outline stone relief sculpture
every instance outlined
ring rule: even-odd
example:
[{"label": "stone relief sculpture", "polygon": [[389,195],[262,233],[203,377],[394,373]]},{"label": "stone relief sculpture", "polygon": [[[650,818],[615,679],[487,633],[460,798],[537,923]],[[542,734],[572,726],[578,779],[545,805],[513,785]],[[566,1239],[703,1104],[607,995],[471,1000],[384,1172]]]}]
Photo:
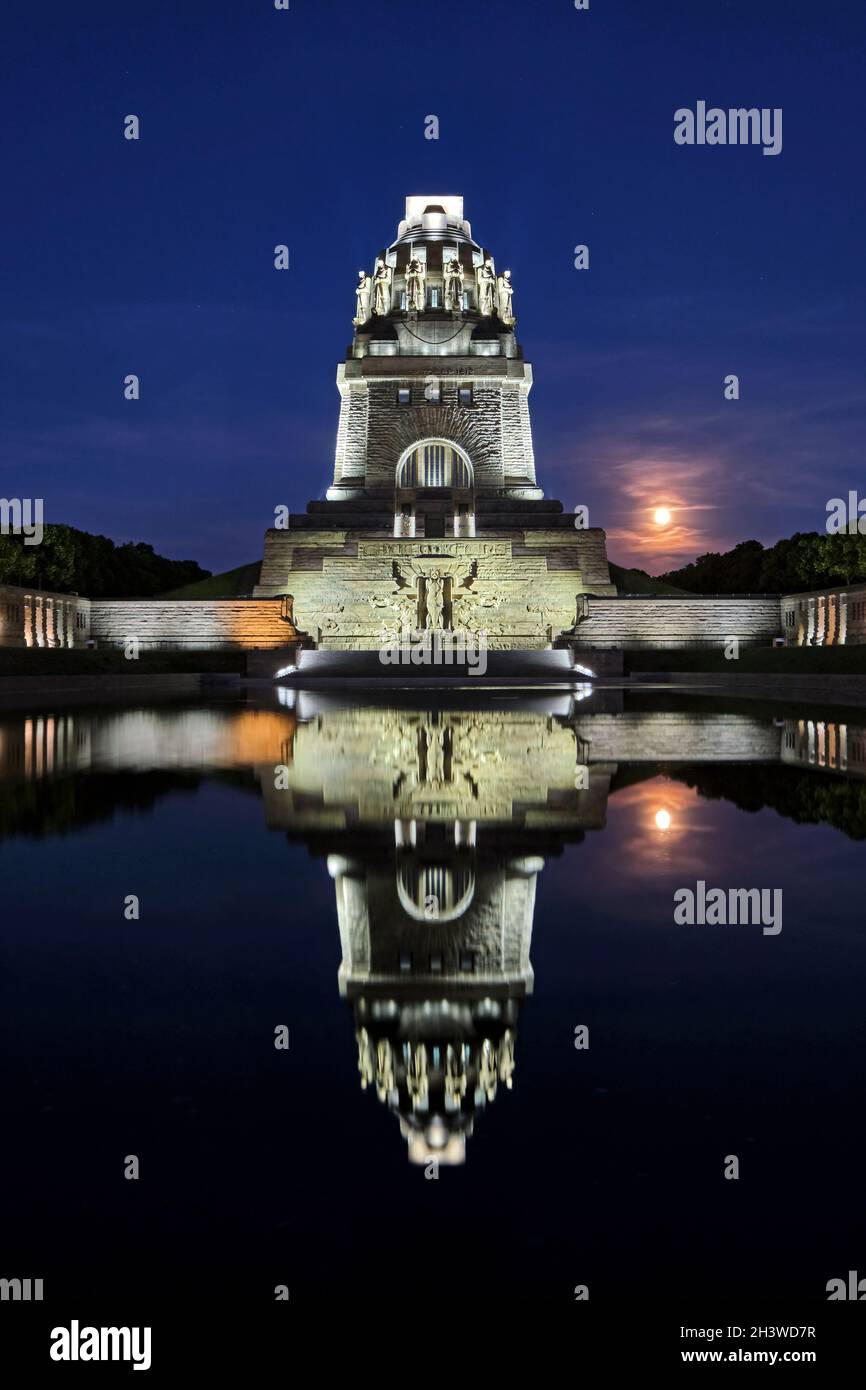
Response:
[{"label": "stone relief sculpture", "polygon": [[381,769],[384,776],[393,779],[393,785],[404,776],[417,781],[419,761],[419,749],[417,729],[413,724],[397,726],[388,716],[381,716],[383,722],[380,728],[369,733],[369,764],[371,768]]},{"label": "stone relief sculpture", "polygon": [[451,609],[452,613],[452,627],[462,629],[467,632],[476,633],[483,631],[487,633],[504,631],[503,625],[493,618],[494,611],[502,606],[504,600],[501,596],[491,593],[482,594],[471,587],[475,575],[470,574],[468,578],[452,585]]},{"label": "stone relief sculpture", "polygon": [[510,326],[514,324],[515,320],[512,309],[513,286],[511,282],[511,273],[508,269],[497,280],[499,318],[503,323]]},{"label": "stone relief sculpture", "polygon": [[[434,633],[485,635],[489,646],[501,649],[525,646],[527,637],[548,643],[559,633],[575,632],[586,604],[585,595],[575,596],[572,581],[554,586],[546,577],[511,574],[502,579],[489,572],[486,561],[455,554],[420,554],[407,548],[398,558],[389,556],[361,577],[353,559],[351,573],[338,578],[335,574],[304,589],[293,608],[296,630],[309,632],[317,642],[338,636],[355,639],[364,647],[433,638]],[[430,548],[458,543],[428,541]]]},{"label": "stone relief sculpture", "polygon": [[384,260],[379,259],[376,264],[376,269],[373,277],[374,287],[374,303],[373,312],[379,316],[384,316],[391,312],[391,303],[392,270],[387,265]]},{"label": "stone relief sculpture", "polygon": [[451,755],[452,775],[459,780],[466,781],[479,787],[499,775],[497,769],[503,762],[502,751],[491,737],[490,725],[484,722],[484,717],[469,716],[468,723],[456,722],[451,726],[452,744]]},{"label": "stone relief sculpture", "polygon": [[464,283],[464,270],[457,257],[453,256],[444,265],[444,306],[447,312],[459,312],[462,308],[462,299]]},{"label": "stone relief sculpture", "polygon": [[507,630],[507,625],[500,619],[494,616],[495,612],[503,606],[504,599],[496,594],[489,593],[478,597],[476,606],[472,616],[474,627],[469,630],[483,631],[488,634],[503,635]]},{"label": "stone relief sculpture", "polygon": [[342,623],[342,616],[345,610],[345,604],[341,603],[332,607],[332,609],[323,616],[320,624],[322,631],[337,632],[340,630]]},{"label": "stone relief sculpture", "polygon": [[419,628],[420,595],[416,588],[406,588],[395,595],[392,601],[392,608],[398,618],[398,625],[401,629],[406,628],[414,631]]},{"label": "stone relief sculpture", "polygon": [[427,724],[424,729],[426,774],[424,778],[424,784],[438,789],[446,785],[445,770],[445,757],[444,728]]},{"label": "stone relief sculpture", "polygon": [[481,266],[477,268],[476,273],[478,296],[478,306],[480,313],[484,316],[489,316],[495,313],[497,307],[496,303],[497,281],[493,261],[488,257]]},{"label": "stone relief sculpture", "polygon": [[356,288],[356,313],[353,323],[357,328],[367,322],[370,317],[370,309],[373,279],[363,270],[358,271],[358,284]]},{"label": "stone relief sculpture", "polygon": [[420,640],[423,633],[429,641],[435,633],[473,635],[484,633],[490,647],[503,648],[525,645],[525,639],[537,635],[548,643],[557,633],[576,633],[584,596],[580,594],[575,615],[575,600],[532,579],[497,583],[485,576],[482,580],[464,560],[407,556],[384,573],[365,581],[354,578],[346,584],[329,584],[295,604],[296,630],[311,633],[316,641],[339,635],[356,638],[368,646]]},{"label": "stone relief sculpture", "polygon": [[426,266],[416,257],[412,256],[408,262],[406,270],[406,285],[407,307],[410,312],[422,312],[425,307]]},{"label": "stone relief sculpture", "polygon": [[390,597],[386,598],[376,595],[371,595],[369,601],[373,607],[386,609],[393,615],[395,632],[389,632],[387,621],[383,621],[383,637],[386,641],[390,637],[399,636],[402,629],[418,630],[420,626],[421,588],[419,583],[412,587],[395,562],[392,577],[398,587]]},{"label": "stone relief sculpture", "polygon": [[434,630],[441,630],[444,626],[444,591],[445,577],[437,568],[426,580],[426,616],[425,627]]},{"label": "stone relief sculpture", "polygon": [[456,579],[452,581],[451,608],[452,626],[455,630],[474,631],[470,621],[478,600],[478,595],[467,586],[467,581],[462,579],[459,583]]}]

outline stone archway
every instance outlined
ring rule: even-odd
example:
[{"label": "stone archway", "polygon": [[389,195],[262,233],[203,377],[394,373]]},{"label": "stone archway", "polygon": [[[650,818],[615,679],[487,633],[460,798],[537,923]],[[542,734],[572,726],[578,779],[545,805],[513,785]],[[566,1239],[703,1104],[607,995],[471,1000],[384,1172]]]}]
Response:
[{"label": "stone archway", "polygon": [[416,441],[401,453],[395,473],[394,535],[399,536],[473,536],[475,531],[474,469],[467,453],[451,439],[430,437]]}]

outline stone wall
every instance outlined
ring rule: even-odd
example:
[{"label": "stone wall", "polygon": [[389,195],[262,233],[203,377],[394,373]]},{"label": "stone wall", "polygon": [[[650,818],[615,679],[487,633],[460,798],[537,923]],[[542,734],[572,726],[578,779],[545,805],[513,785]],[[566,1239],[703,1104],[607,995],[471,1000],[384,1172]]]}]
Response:
[{"label": "stone wall", "polygon": [[721,646],[728,638],[736,637],[742,645],[767,644],[782,633],[780,599],[772,596],[690,596],[683,598],[665,595],[602,597],[588,595],[584,601],[587,614],[577,625],[576,639],[581,647],[663,648]]},{"label": "stone wall", "polygon": [[68,648],[85,646],[90,634],[90,600],[78,596],[13,586],[0,585],[0,647],[23,648],[28,647]]},{"label": "stone wall", "polygon": [[[393,491],[397,464],[404,451],[427,438],[446,439],[464,449],[473,464],[476,489],[498,489],[510,482],[535,489],[535,470],[528,402],[533,377],[529,365],[514,359],[489,362],[472,357],[444,358],[422,354],[385,361],[370,359],[340,365],[337,378],[341,401],[333,483]],[[434,377],[440,386],[440,402],[434,405],[424,393],[428,377]],[[458,388],[471,384],[474,398],[471,405],[459,405]],[[411,394],[410,405],[398,404],[398,388],[408,388]]]},{"label": "stone wall", "polygon": [[479,824],[518,821],[527,828],[556,822],[561,828],[577,829],[603,826],[609,785],[602,774],[586,793],[574,791],[577,746],[573,730],[562,720],[542,718],[530,711],[498,707],[493,711],[392,710],[363,706],[331,711],[326,719],[299,723],[293,737],[287,788],[275,789],[272,757],[262,760],[260,779],[268,826],[275,828],[292,826],[303,831],[340,831],[344,826],[387,827],[393,849],[394,819],[450,823],[461,817]]},{"label": "stone wall", "polygon": [[789,645],[823,646],[838,645],[861,645],[866,643],[866,583],[842,588],[832,588],[785,596],[781,599],[783,632]]},{"label": "stone wall", "polygon": [[144,599],[140,600],[93,600],[92,605],[92,635],[102,645],[122,645],[136,637],[142,649],[275,648],[285,647],[295,636],[294,627],[284,619],[285,605],[279,599],[169,600]]},{"label": "stone wall", "polygon": [[502,463],[505,483],[535,484],[535,464],[528,404],[528,395],[531,388],[531,370],[527,364],[525,369],[529,381],[507,382],[502,386],[500,412],[500,430],[502,441]]},{"label": "stone wall", "polygon": [[143,648],[287,648],[298,638],[284,594],[293,593],[298,628],[328,647],[365,648],[379,643],[383,627],[397,619],[417,622],[420,610],[405,606],[410,591],[419,595],[422,619],[426,577],[436,571],[448,575],[448,620],[471,631],[486,627],[491,648],[540,648],[567,632],[576,646],[588,649],[720,646],[734,636],[742,645],[767,644],[784,634],[789,644],[866,644],[866,585],[787,596],[607,596],[593,592],[609,584],[603,531],[525,531],[445,542],[352,536],[340,531],[268,531],[259,597],[203,600],[95,600],[15,586],[0,586],[0,647],[83,647],[89,639],[118,647],[134,636]]},{"label": "stone wall", "polygon": [[574,528],[562,527],[556,530],[533,529],[520,533],[513,543],[512,552],[515,557],[534,554],[544,558],[547,569],[553,573],[578,569],[581,583],[575,593],[587,591],[615,596],[615,589],[611,581],[606,546],[606,534],[602,528]]},{"label": "stone wall", "polygon": [[[519,430],[519,411],[518,382],[509,387],[509,398],[504,404],[505,387],[501,381],[471,380],[471,376],[441,379],[441,404],[430,404],[424,397],[424,379],[407,375],[405,379],[370,382],[366,470],[367,487],[394,488],[396,464],[404,452],[426,438],[444,438],[464,449],[472,462],[476,490],[503,486],[503,407],[509,416],[508,471],[534,482],[531,466],[525,457],[522,434]],[[459,406],[457,398],[458,386],[473,384],[473,405]],[[412,394],[411,405],[397,405],[398,386],[410,387]]]},{"label": "stone wall", "polygon": [[[785,719],[782,747],[782,763],[817,769],[866,780],[866,736],[862,727],[838,721],[809,718],[796,720]],[[841,680],[854,681],[853,676]]]},{"label": "stone wall", "polygon": [[340,530],[319,531],[311,528],[306,530],[270,528],[265,535],[263,560],[259,583],[254,590],[255,598],[265,597],[294,592],[289,582],[291,572],[296,568],[304,570],[311,569],[320,571],[325,557],[357,553],[357,541],[348,544],[346,531]]},{"label": "stone wall", "polygon": [[430,617],[436,582],[444,584],[442,617],[446,628],[486,633],[491,649],[544,649],[575,624],[578,596],[590,588],[611,589],[602,532],[563,527],[557,531],[518,531],[463,538],[421,538],[365,537],[338,532],[268,531],[259,593],[292,593],[295,624],[318,646],[331,649],[371,649],[394,637],[402,627],[423,628]]},{"label": "stone wall", "polygon": [[583,744],[587,762],[620,763],[764,761],[777,762],[781,755],[781,734],[770,719],[734,714],[713,715],[670,712],[626,713],[612,715],[598,714],[576,719],[576,731]]},{"label": "stone wall", "polygon": [[342,366],[337,377],[341,400],[335,463],[335,483],[351,481],[360,488],[364,487],[368,420],[368,393],[365,383],[346,383]]}]

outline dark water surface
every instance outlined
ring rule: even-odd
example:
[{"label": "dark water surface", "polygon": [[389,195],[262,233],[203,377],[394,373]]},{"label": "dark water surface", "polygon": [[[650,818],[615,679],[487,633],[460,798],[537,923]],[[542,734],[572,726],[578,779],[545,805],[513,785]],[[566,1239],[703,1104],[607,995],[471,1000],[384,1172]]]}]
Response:
[{"label": "dark water surface", "polygon": [[[866,1264],[863,1212],[866,732],[811,710],[799,718],[654,710],[600,690],[579,701],[556,693],[529,700],[490,692],[434,709],[355,704],[288,692],[148,708],[110,707],[0,716],[0,870],[3,886],[3,1275],[41,1277],[62,1319],[121,1288],[133,1303],[155,1289],[183,1301],[217,1290],[269,1301],[284,1283],[293,1305],[345,1298],[412,1302],[428,1292],[573,1304],[575,1285],[588,1285],[592,1300],[675,1299],[696,1288],[709,1298],[826,1300],[826,1281]],[[708,887],[782,889],[782,927],[676,924],[674,891]],[[739,1180],[724,1179],[727,1155],[739,1157]],[[141,1165],[137,1182],[123,1177],[128,1155]],[[139,920],[124,916],[129,894],[139,898]],[[289,1029],[288,1050],[273,1046],[278,1026]],[[589,1048],[574,1047],[578,1026],[589,1027]]]}]

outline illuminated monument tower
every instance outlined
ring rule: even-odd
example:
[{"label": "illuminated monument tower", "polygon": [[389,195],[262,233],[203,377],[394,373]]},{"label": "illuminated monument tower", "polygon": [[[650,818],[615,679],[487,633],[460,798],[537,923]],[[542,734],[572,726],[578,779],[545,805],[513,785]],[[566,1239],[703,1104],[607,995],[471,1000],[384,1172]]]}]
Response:
[{"label": "illuminated monument tower", "polygon": [[545,649],[574,630],[580,594],[613,594],[602,529],[575,529],[575,515],[544,495],[537,482],[528,401],[533,375],[516,339],[512,273],[498,270],[492,252],[475,242],[460,197],[409,197],[395,240],[357,277],[353,339],[337,376],[341,405],[333,480],[325,500],[310,502],[305,514],[291,516],[288,528],[268,531],[258,596],[291,594],[295,625],[309,645],[334,650],[372,649],[404,627],[485,631],[491,648]]}]

